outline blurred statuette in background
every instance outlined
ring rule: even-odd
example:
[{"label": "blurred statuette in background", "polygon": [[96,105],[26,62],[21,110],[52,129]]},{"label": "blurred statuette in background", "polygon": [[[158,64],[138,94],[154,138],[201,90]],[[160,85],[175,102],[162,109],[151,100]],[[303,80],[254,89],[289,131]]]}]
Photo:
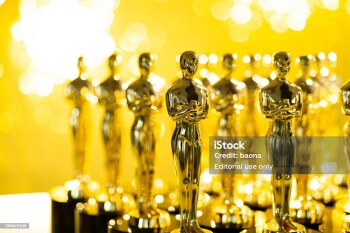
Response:
[{"label": "blurred statuette in background", "polygon": [[[119,70],[122,63],[122,53],[117,50],[108,57],[108,62],[110,73],[106,80],[96,87],[96,93],[98,100],[104,111],[101,129],[105,149],[106,159],[107,183],[105,189],[87,202],[77,204],[77,209],[80,215],[77,215],[76,222],[81,233],[98,233],[103,232],[107,233],[107,224],[110,219],[120,216],[131,208],[134,203],[133,197],[124,193],[122,187],[118,186],[118,182],[120,177],[120,170],[122,138],[121,135],[123,131],[122,120],[120,113],[125,103],[125,91],[122,86],[122,82],[120,79]],[[122,200],[128,200],[127,202]]]},{"label": "blurred statuette in background", "polygon": [[[237,54],[225,54],[223,57],[223,68],[226,74],[214,84],[211,89],[211,102],[212,106],[218,113],[218,119],[216,129],[216,135],[224,137],[227,136],[240,136],[238,128],[239,122],[239,116],[243,108],[244,100],[246,96],[246,87],[244,83],[232,78],[232,74],[235,67],[235,63],[237,58]],[[247,206],[243,204],[243,201],[236,196],[237,191],[236,187],[238,175],[231,174],[227,169],[226,174],[221,174],[222,192],[217,199],[212,197],[212,203],[208,206],[200,219],[200,225],[211,228],[215,231],[220,231],[224,229],[239,229],[250,228],[254,226],[254,212]]]},{"label": "blurred statuette in background", "polygon": [[128,107],[134,114],[135,118],[131,130],[131,138],[133,153],[137,164],[136,171],[136,208],[128,212],[128,219],[119,219],[115,221],[116,225],[110,227],[110,232],[118,231],[118,221],[127,221],[128,229],[132,232],[164,232],[170,227],[170,216],[168,212],[158,209],[152,195],[152,188],[154,180],[155,147],[156,143],[156,135],[155,131],[156,123],[156,116],[162,106],[162,90],[165,83],[164,79],[158,76],[153,73],[156,61],[156,54],[144,53],[139,56],[139,65],[141,76],[128,86],[126,90],[126,96]]},{"label": "blurred statuette in background", "polygon": [[296,195],[291,202],[291,216],[294,221],[306,225],[318,225],[323,222],[324,208],[325,210],[324,204],[315,200],[313,201],[308,189],[309,185],[309,174],[311,170],[312,161],[310,161],[311,156],[312,136],[315,136],[313,130],[316,128],[311,124],[315,121],[316,107],[320,97],[320,88],[318,82],[313,82],[310,76],[310,67],[315,58],[311,55],[301,56],[297,58],[297,64],[299,64],[300,74],[295,83],[297,85],[301,88],[303,97],[302,116],[295,118],[294,126],[296,134],[296,164],[297,168],[295,176],[296,184]]},{"label": "blurred statuette in background", "polygon": [[90,140],[90,101],[93,96],[92,85],[88,79],[83,57],[78,57],[78,66],[79,72],[78,77],[69,83],[64,90],[64,94],[67,99],[73,106],[70,117],[69,122],[72,131],[74,154],[73,152],[74,175],[74,179],[67,182],[64,186],[53,188],[51,192],[52,204],[52,232],[55,233],[63,232],[72,233],[74,232],[74,217],[75,205],[79,202],[84,202],[95,195],[99,190],[99,186],[97,182],[91,181],[90,176],[86,174],[86,161],[89,154]]},{"label": "blurred statuette in background", "polygon": [[[349,81],[341,87],[340,93],[340,97],[343,111],[347,118],[347,120],[344,127],[344,149],[347,156],[348,168],[349,170],[350,168],[350,81]],[[348,215],[350,212],[350,176],[348,173],[347,175],[347,180],[348,196],[347,200],[339,201],[342,203],[338,204],[337,205],[342,207],[343,211],[347,213]],[[342,231],[347,233],[350,232],[350,219],[349,215],[343,218]]]}]

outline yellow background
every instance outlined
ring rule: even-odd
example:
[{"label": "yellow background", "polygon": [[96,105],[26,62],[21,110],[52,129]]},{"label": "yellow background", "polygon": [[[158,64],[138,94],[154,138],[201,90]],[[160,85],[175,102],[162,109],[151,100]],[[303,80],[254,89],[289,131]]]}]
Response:
[{"label": "yellow background", "polygon": [[[229,37],[229,27],[227,23],[213,18],[210,14],[210,6],[214,1],[165,0],[161,1],[121,0],[114,17],[110,32],[118,47],[118,39],[131,23],[142,22],[150,35],[156,31],[166,33],[161,46],[151,45],[150,50],[158,55],[157,74],[163,77],[169,82],[173,81],[178,69],[174,57],[186,50],[193,50],[199,53],[214,53],[221,55],[227,52],[237,53],[241,59],[243,55],[256,52],[263,53],[271,53],[281,50],[289,51],[293,58],[308,53],[315,54],[320,51],[335,51],[338,56],[337,73],[344,83],[349,78],[350,56],[350,18],[345,9],[345,1],[340,1],[339,10],[333,11],[319,8],[315,8],[307,22],[305,30],[299,32],[290,30],[282,34],[274,32],[266,21],[258,30],[250,31],[250,38],[245,43],[236,43]],[[23,54],[16,54],[17,59],[13,58],[11,27],[19,19],[18,0],[7,0],[0,8],[0,173],[0,194],[29,192],[48,191],[51,187],[62,184],[73,177],[72,158],[72,144],[68,123],[70,105],[63,98],[63,85],[57,85],[49,96],[25,95],[20,92],[18,83],[21,71],[18,58]],[[164,109],[159,117],[163,123],[159,125],[159,131],[165,130],[157,145],[157,176],[168,182],[171,188],[176,187],[176,179],[171,155],[170,142],[173,125]],[[102,110],[99,106],[93,106],[93,133],[92,154],[89,170],[92,177],[103,185],[105,180],[104,155],[100,130]],[[134,165],[130,148],[129,133],[131,125],[132,115],[124,108],[124,139],[122,173],[123,184],[128,190],[134,173]],[[122,69],[122,80],[126,81],[132,78],[126,63]],[[143,51],[142,46],[131,52],[125,52],[125,61]],[[238,66],[234,76],[238,79],[243,79],[242,66]],[[102,81],[105,77],[106,70],[94,77]],[[292,81],[296,70],[292,66],[292,71],[289,77]],[[200,5],[200,12],[194,10],[195,4]]]}]

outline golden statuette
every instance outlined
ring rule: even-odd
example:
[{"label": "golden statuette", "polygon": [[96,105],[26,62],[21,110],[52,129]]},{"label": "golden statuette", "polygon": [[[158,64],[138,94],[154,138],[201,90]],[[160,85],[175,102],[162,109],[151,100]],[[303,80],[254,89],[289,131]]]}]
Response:
[{"label": "golden statuette", "polygon": [[[263,77],[258,74],[258,71],[262,63],[262,56],[258,53],[243,56],[243,61],[248,67],[244,73],[244,79],[243,81],[246,86],[247,92],[247,99],[245,97],[244,110],[241,114],[240,120],[241,130],[244,135],[251,138],[250,142],[248,142],[247,149],[250,153],[253,151],[253,147],[252,138],[259,136],[267,128],[266,119],[263,119],[259,109],[259,93],[260,89],[269,83],[268,79]],[[270,182],[263,177],[265,176],[258,174],[250,174],[244,177],[244,183],[253,187],[252,192],[240,191],[242,193],[239,193],[245,204],[254,209],[263,209],[271,206],[272,202],[270,187]],[[256,163],[255,159],[249,161],[253,164]]]},{"label": "golden statuette", "polygon": [[297,146],[296,147],[296,161],[297,168],[295,176],[296,182],[296,196],[291,203],[291,216],[293,220],[299,223],[309,225],[322,224],[325,206],[320,202],[313,200],[308,190],[310,166],[311,149],[312,141],[312,136],[314,136],[312,124],[315,120],[316,107],[319,100],[320,88],[318,82],[313,82],[310,73],[310,68],[311,64],[314,60],[314,56],[308,55],[306,56],[301,56],[296,59],[300,67],[300,75],[294,83],[302,89],[303,100],[302,109],[302,116],[295,118],[294,124],[296,135]]},{"label": "golden statuette", "polygon": [[[64,94],[67,99],[73,103],[73,107],[71,111],[69,122],[71,127],[74,143],[74,161],[75,179],[79,181],[82,184],[87,182],[91,179],[85,174],[85,169],[86,159],[88,151],[88,147],[90,143],[90,104],[88,100],[92,95],[92,84],[87,78],[86,68],[83,57],[78,57],[78,65],[79,73],[78,77],[69,83],[64,90]],[[79,191],[79,193],[83,195],[82,191]],[[78,197],[73,199],[79,199]],[[84,184],[83,187],[84,190]]]},{"label": "golden statuette", "polygon": [[[225,54],[223,57],[223,68],[226,74],[212,86],[211,93],[211,102],[212,106],[219,114],[216,136],[239,136],[238,127],[240,114],[243,109],[244,100],[247,96],[245,83],[242,83],[231,77],[235,66],[236,54]],[[205,221],[213,228],[228,228],[237,229],[250,228],[254,226],[254,212],[247,206],[243,204],[243,201],[233,195],[237,192],[236,183],[237,175],[231,174],[222,174],[221,179],[223,192],[219,198],[218,203],[213,203],[209,211],[211,213],[203,214],[211,216],[210,221]]]},{"label": "golden statuette", "polygon": [[[344,128],[344,148],[346,153],[348,157],[347,159],[348,161],[348,166],[350,166],[350,81],[341,87],[340,94],[340,98],[342,106],[343,111],[347,118]],[[350,213],[350,176],[348,173],[347,175],[347,183],[349,195],[349,199],[344,203],[344,212]],[[346,233],[350,232],[350,219],[349,215],[345,217],[344,217],[342,225],[342,231]]]},{"label": "golden statuette", "polygon": [[180,210],[180,228],[172,232],[190,233],[211,232],[200,228],[197,219],[197,205],[199,190],[200,167],[201,157],[201,137],[198,123],[207,117],[209,108],[208,101],[208,95],[207,90],[193,79],[198,67],[198,55],[192,51],[185,51],[180,58],[180,67],[184,76],[173,84],[166,94],[166,103],[169,116],[176,122],[176,126],[172,138],[171,142],[175,166],[178,178],[178,198]]},{"label": "golden statuette", "polygon": [[157,229],[161,231],[169,226],[170,222],[170,217],[168,213],[157,208],[152,195],[152,188],[154,177],[155,147],[156,142],[155,127],[155,117],[162,106],[162,96],[161,92],[165,82],[161,77],[153,74],[156,58],[155,54],[144,53],[139,56],[139,65],[141,76],[128,87],[126,91],[127,102],[129,109],[133,112],[135,116],[131,131],[131,137],[133,152],[137,162],[136,177],[136,186],[137,192],[136,209],[129,213],[130,217],[129,224],[132,228],[141,229]]},{"label": "golden statuette", "polygon": [[291,165],[293,165],[295,141],[292,134],[292,120],[297,117],[300,117],[302,112],[302,92],[300,88],[287,80],[286,76],[290,69],[291,60],[290,55],[286,52],[279,52],[273,55],[274,62],[273,64],[278,76],[268,85],[261,90],[259,99],[261,110],[265,117],[270,119],[269,127],[266,138],[267,151],[273,164],[272,186],[273,198],[273,207],[274,219],[265,225],[264,229],[264,233],[278,233],[291,232],[306,233],[305,227],[292,221],[289,214],[289,207],[292,185],[292,176]]},{"label": "golden statuette", "polygon": [[261,85],[259,82],[261,78],[256,74],[256,71],[259,66],[259,60],[256,55],[252,55],[244,57],[247,63],[248,61],[250,68],[245,73],[245,77],[243,81],[246,85],[248,97],[246,103],[247,101],[245,108],[246,114],[244,122],[245,126],[244,129],[245,135],[250,136],[258,136],[258,130],[256,117],[257,111],[258,95]]},{"label": "golden statuette", "polygon": [[350,233],[350,215],[348,215],[343,218],[342,227],[342,233]]},{"label": "golden statuette", "polygon": [[[99,104],[103,106],[104,110],[102,125],[102,132],[106,156],[107,180],[107,200],[104,202],[103,211],[112,212],[120,211],[121,199],[121,195],[117,192],[118,184],[118,180],[120,176],[121,145],[122,131],[122,120],[120,112],[125,100],[125,91],[122,86],[122,81],[121,83],[119,72],[122,62],[122,55],[120,51],[116,51],[109,57],[108,62],[111,73],[108,78],[99,85],[96,89],[96,94],[98,98]],[[108,201],[108,205],[104,204]]]}]

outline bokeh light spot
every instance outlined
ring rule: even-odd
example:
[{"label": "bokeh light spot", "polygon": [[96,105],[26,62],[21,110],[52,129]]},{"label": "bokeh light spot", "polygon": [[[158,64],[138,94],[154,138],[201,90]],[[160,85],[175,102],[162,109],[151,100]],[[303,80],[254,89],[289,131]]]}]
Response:
[{"label": "bokeh light spot", "polygon": [[273,30],[279,33],[283,33],[287,31],[288,29],[288,27],[285,16],[278,13],[274,13],[276,14],[273,14],[270,20],[270,24]]},{"label": "bokeh light spot", "polygon": [[347,0],[345,5],[346,11],[350,16],[350,0]]},{"label": "bokeh light spot", "polygon": [[214,3],[213,4],[211,8],[211,13],[212,15],[215,19],[223,21],[229,19],[231,14],[230,11],[230,4],[226,1],[218,1]]},{"label": "bokeh light spot", "polygon": [[306,24],[306,19],[302,16],[304,15],[300,15],[300,13],[294,11],[290,13],[289,13],[286,19],[286,20],[288,27],[295,31],[300,31],[304,29]]},{"label": "bokeh light spot", "polygon": [[238,3],[233,6],[231,10],[231,16],[234,21],[238,24],[245,24],[249,22],[251,20],[252,16],[252,12],[249,6],[245,4]]},{"label": "bokeh light spot", "polygon": [[252,17],[250,21],[247,24],[247,25],[251,30],[255,30],[259,29],[262,25],[263,24],[263,20],[260,14],[254,11],[252,13]]},{"label": "bokeh light spot", "polygon": [[[19,6],[20,17],[11,29],[11,33],[14,40],[23,42],[26,53],[29,59],[28,66],[30,67],[25,67],[27,80],[20,83],[21,92],[25,94],[32,93],[42,96],[47,96],[52,92],[54,84],[58,84],[62,83],[70,78],[72,74],[76,73],[76,59],[83,54],[86,65],[93,68],[103,63],[105,59],[115,47],[114,41],[109,32],[109,28],[114,18],[114,9],[119,5],[119,1],[109,0],[100,1],[94,0],[71,1],[53,0],[47,1],[25,0],[21,0]],[[20,60],[23,54],[18,53],[16,60]]]},{"label": "bokeh light spot", "polygon": [[326,9],[334,11],[338,9],[339,7],[339,0],[322,0],[323,5]]}]

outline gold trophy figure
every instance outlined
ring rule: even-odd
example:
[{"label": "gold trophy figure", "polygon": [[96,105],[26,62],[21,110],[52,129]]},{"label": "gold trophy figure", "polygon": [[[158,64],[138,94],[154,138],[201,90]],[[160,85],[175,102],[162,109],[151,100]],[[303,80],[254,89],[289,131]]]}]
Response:
[{"label": "gold trophy figure", "polygon": [[[247,55],[243,57],[243,62],[248,65],[248,69],[244,73],[244,79],[243,81],[246,86],[247,92],[247,97],[245,101],[245,106],[241,119],[243,128],[242,129],[244,135],[251,138],[261,136],[262,131],[258,129],[267,129],[267,121],[260,113],[258,106],[259,100],[259,93],[260,89],[269,83],[268,79],[257,74],[258,70],[261,65],[262,58],[260,54],[256,53],[257,54]],[[254,209],[263,209],[271,206],[272,200],[269,186],[270,184],[269,180],[265,180],[266,176],[259,174],[248,174],[244,176],[244,183],[252,187],[252,191],[248,193],[243,189],[240,194],[245,204]],[[252,152],[253,143],[249,142],[247,148],[249,152]],[[255,164],[257,163],[254,159],[249,161]]]},{"label": "gold trophy figure", "polygon": [[141,76],[128,87],[126,91],[127,102],[129,109],[133,112],[135,116],[131,131],[131,137],[133,152],[137,162],[136,177],[136,186],[137,192],[136,209],[129,212],[130,217],[129,226],[136,229],[145,229],[162,231],[170,225],[170,217],[168,213],[157,208],[152,195],[152,189],[154,177],[155,147],[156,142],[155,127],[155,117],[162,106],[162,96],[161,92],[165,82],[162,78],[152,73],[154,69],[156,58],[155,54],[144,53],[139,56],[139,65]]},{"label": "gold trophy figure", "polygon": [[289,214],[289,207],[292,185],[292,171],[291,167],[293,163],[295,141],[292,136],[292,120],[297,117],[301,117],[302,107],[302,93],[301,89],[287,80],[286,75],[289,71],[291,62],[290,55],[286,52],[279,52],[273,55],[274,63],[274,68],[277,72],[277,77],[268,85],[261,90],[260,95],[260,104],[261,110],[265,117],[270,119],[270,123],[266,138],[267,151],[273,164],[273,173],[271,182],[272,186],[273,206],[274,219],[264,226],[264,233],[274,233],[291,232],[306,233],[305,227],[292,221]]},{"label": "gold trophy figure", "polygon": [[[339,124],[340,112],[339,93],[340,85],[337,85],[336,76],[331,76],[330,64],[327,60],[327,55],[323,52],[319,52],[315,57],[315,70],[313,70],[313,81],[317,82],[320,86],[320,95],[315,122],[317,122],[317,130],[315,130],[315,136],[336,136],[340,135],[342,126]],[[335,175],[333,174],[322,174],[324,175],[311,177],[313,183],[318,183],[317,186],[312,187],[312,196],[315,200],[320,201],[326,204],[333,204],[339,196],[340,190],[338,186],[334,181]],[[321,144],[317,149],[323,153],[330,153],[334,155],[342,152],[335,151],[331,152],[331,147],[328,147],[321,143]],[[341,148],[341,145],[336,145],[340,148]]]},{"label": "gold trophy figure", "polygon": [[109,212],[121,212],[121,193],[117,193],[118,184],[118,180],[120,176],[121,139],[122,129],[120,112],[125,100],[125,91],[122,86],[122,83],[120,79],[119,71],[122,61],[122,52],[116,51],[109,57],[108,62],[111,73],[109,77],[96,88],[96,92],[99,102],[104,108],[104,114],[102,124],[102,132],[106,155],[107,181],[107,200],[101,203],[100,211]]},{"label": "gold trophy figure", "polygon": [[[342,109],[347,118],[347,120],[344,127],[344,148],[348,158],[347,158],[349,170],[350,168],[350,82],[349,80],[346,84],[341,87],[340,92],[340,99],[341,101]],[[349,198],[345,204],[343,205],[344,207],[344,211],[348,213],[350,212],[350,176],[348,173],[347,175],[347,185],[349,194]],[[350,232],[350,215],[347,215],[349,216],[344,217],[342,227],[343,232],[347,233]]]},{"label": "gold trophy figure", "polygon": [[108,78],[96,87],[96,94],[98,98],[98,102],[104,107],[104,112],[102,124],[102,134],[104,142],[106,155],[107,181],[106,190],[96,195],[94,199],[90,198],[85,204],[80,203],[76,205],[79,214],[76,218],[76,225],[81,233],[107,232],[107,222],[111,219],[119,216],[131,206],[122,201],[122,188],[118,186],[118,182],[120,166],[121,148],[121,136],[122,130],[120,114],[125,98],[125,90],[123,90],[121,81],[118,73],[122,60],[122,56],[119,51],[115,51],[112,55],[109,56],[108,62],[111,73]]},{"label": "gold trophy figure", "polygon": [[74,179],[66,182],[64,186],[54,187],[51,191],[52,206],[51,210],[52,214],[52,232],[55,233],[63,232],[72,233],[74,232],[74,214],[77,203],[86,201],[98,192],[99,188],[97,183],[92,181],[86,173],[86,158],[89,150],[90,142],[90,132],[89,128],[90,124],[90,105],[89,98],[93,97],[92,85],[87,78],[86,68],[84,64],[83,57],[78,57],[78,63],[79,75],[65,87],[64,94],[68,101],[73,104],[69,121],[71,128],[74,142],[73,145],[74,151],[73,155],[74,173]]},{"label": "gold trophy figure", "polygon": [[[246,96],[246,88],[245,84],[234,79],[232,75],[235,66],[236,54],[225,54],[223,58],[223,67],[226,73],[223,77],[212,86],[211,93],[211,102],[216,111],[219,113],[219,117],[217,125],[217,136],[239,136],[238,128],[239,122],[239,117],[240,113],[243,109],[244,100]],[[219,199],[219,203],[213,203],[209,211],[210,211],[209,216],[211,216],[210,221],[204,221],[213,228],[228,228],[237,229],[250,228],[254,226],[254,212],[248,207],[243,204],[243,201],[235,197],[236,189],[236,183],[237,175],[229,174],[222,174],[221,177],[223,193]]]},{"label": "gold trophy figure", "polygon": [[[69,83],[64,90],[64,94],[69,101],[73,103],[73,107],[71,111],[71,114],[69,122],[71,127],[74,143],[74,161],[75,179],[79,181],[82,186],[80,189],[78,196],[86,194],[82,192],[85,188],[85,184],[90,178],[85,174],[85,170],[86,158],[88,151],[88,147],[90,143],[90,104],[88,99],[92,94],[92,84],[87,78],[86,68],[83,57],[78,57],[78,63],[79,73],[78,77]],[[72,192],[69,193],[73,194]]]},{"label": "gold trophy figure", "polygon": [[246,118],[244,123],[245,127],[244,128],[245,132],[243,133],[247,136],[259,136],[256,117],[258,109],[257,108],[258,98],[258,94],[262,84],[259,83],[260,77],[256,73],[257,68],[258,70],[259,64],[259,56],[250,55],[252,56],[244,56],[244,62],[248,63],[250,67],[244,74],[245,77],[243,81],[246,86],[248,95],[245,112],[246,112]]},{"label": "gold trophy figure", "polygon": [[201,157],[201,137],[199,127],[199,122],[207,117],[209,108],[208,103],[208,94],[206,89],[200,84],[193,80],[198,67],[198,55],[192,51],[185,51],[180,58],[180,65],[183,75],[166,93],[166,101],[168,114],[171,118],[176,121],[176,126],[172,138],[172,148],[175,166],[178,178],[178,198],[180,210],[180,228],[172,232],[190,233],[211,232],[207,230],[201,229],[197,221],[197,205],[199,190],[200,167]]},{"label": "gold trophy figure", "polygon": [[297,158],[297,169],[295,177],[296,181],[296,196],[291,205],[291,215],[292,219],[299,223],[309,225],[318,225],[322,223],[324,211],[324,205],[318,201],[312,200],[312,198],[308,191],[310,164],[311,146],[312,142],[313,130],[312,124],[315,120],[315,109],[319,100],[319,87],[318,83],[312,81],[309,73],[310,71],[310,63],[314,60],[313,56],[310,55],[306,56],[301,56],[297,58],[297,62],[300,66],[301,73],[299,78],[294,83],[301,88],[303,97],[302,111],[302,115],[295,119],[294,125],[295,129],[297,144],[296,150]]}]

